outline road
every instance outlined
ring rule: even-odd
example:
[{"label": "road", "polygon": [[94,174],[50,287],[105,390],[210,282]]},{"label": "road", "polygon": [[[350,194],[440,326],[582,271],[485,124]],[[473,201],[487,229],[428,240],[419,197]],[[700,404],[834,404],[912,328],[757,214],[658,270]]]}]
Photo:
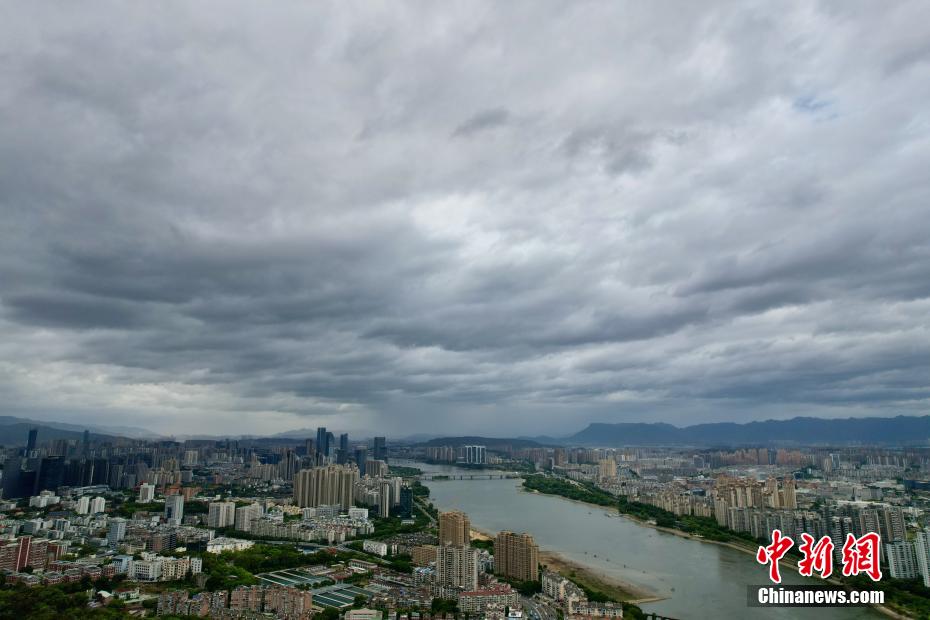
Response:
[{"label": "road", "polygon": [[437,521],[428,510],[427,510],[419,497],[414,498],[414,503],[419,510],[430,520],[432,527],[437,527]]},{"label": "road", "polygon": [[527,615],[527,620],[557,620],[557,615],[554,609],[550,608],[547,604],[524,596],[522,602]]}]

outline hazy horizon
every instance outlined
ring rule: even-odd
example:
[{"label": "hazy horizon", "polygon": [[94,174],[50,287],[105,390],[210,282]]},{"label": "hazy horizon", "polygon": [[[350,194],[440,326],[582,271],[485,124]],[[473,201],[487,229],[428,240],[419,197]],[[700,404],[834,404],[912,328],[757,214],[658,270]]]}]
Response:
[{"label": "hazy horizon", "polygon": [[433,3],[260,5],[246,3],[19,5],[0,26],[0,414],[78,424],[143,427],[165,435],[271,434],[316,425],[358,434],[566,435],[595,422],[666,422],[674,424],[814,417],[926,415],[930,398],[930,115],[929,3],[887,4],[812,2],[767,5],[663,3]]}]

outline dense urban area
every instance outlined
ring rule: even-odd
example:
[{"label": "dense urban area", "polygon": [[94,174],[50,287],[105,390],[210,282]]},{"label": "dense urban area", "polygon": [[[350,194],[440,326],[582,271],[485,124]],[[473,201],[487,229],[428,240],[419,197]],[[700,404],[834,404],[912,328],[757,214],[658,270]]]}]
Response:
[{"label": "dense urban area", "polygon": [[925,449],[758,447],[735,449],[639,448],[607,449],[547,446],[524,440],[495,440],[482,445],[454,439],[389,445],[383,436],[357,443],[320,427],[315,436],[304,440],[138,440],[83,434],[83,438],[43,440],[37,428],[4,451],[0,529],[0,618],[113,617],[311,618],[358,620],[417,620],[467,618],[548,620],[649,617],[633,601],[584,574],[552,570],[543,562],[532,532],[478,532],[463,511],[438,511],[430,500],[429,479],[414,463],[447,464],[522,480],[525,491],[555,495],[609,508],[649,526],[753,552],[776,528],[799,539],[801,533],[830,538],[838,555],[848,534],[880,533],[884,579],[874,584],[862,577],[834,578],[848,587],[880,588],[886,592],[886,609],[905,616],[926,617],[930,612],[930,531],[927,518],[929,451]]}]

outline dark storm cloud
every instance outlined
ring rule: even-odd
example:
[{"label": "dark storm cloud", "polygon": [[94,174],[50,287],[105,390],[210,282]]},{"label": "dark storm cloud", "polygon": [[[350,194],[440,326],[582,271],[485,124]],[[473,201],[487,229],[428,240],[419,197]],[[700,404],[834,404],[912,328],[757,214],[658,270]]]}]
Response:
[{"label": "dark storm cloud", "polygon": [[489,129],[505,125],[510,117],[508,110],[501,108],[494,108],[479,112],[466,120],[454,130],[453,136],[466,136]]},{"label": "dark storm cloud", "polygon": [[556,3],[359,5],[170,4],[161,6],[19,7],[0,26],[0,390],[6,412],[53,419],[132,422],[164,432],[271,432],[321,423],[355,432],[564,432],[594,420],[740,420],[778,416],[925,413],[930,369],[929,132],[924,104],[930,94],[926,3],[906,2],[887,7],[834,3],[758,6],[609,3]]}]

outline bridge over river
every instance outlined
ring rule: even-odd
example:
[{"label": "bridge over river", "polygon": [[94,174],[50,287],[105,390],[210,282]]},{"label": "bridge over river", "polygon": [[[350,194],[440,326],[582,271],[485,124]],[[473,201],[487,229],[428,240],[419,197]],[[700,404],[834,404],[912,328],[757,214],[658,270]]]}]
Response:
[{"label": "bridge over river", "polygon": [[484,480],[515,479],[520,478],[521,474],[514,472],[472,473],[452,473],[426,472],[417,476],[417,479],[422,480]]}]

